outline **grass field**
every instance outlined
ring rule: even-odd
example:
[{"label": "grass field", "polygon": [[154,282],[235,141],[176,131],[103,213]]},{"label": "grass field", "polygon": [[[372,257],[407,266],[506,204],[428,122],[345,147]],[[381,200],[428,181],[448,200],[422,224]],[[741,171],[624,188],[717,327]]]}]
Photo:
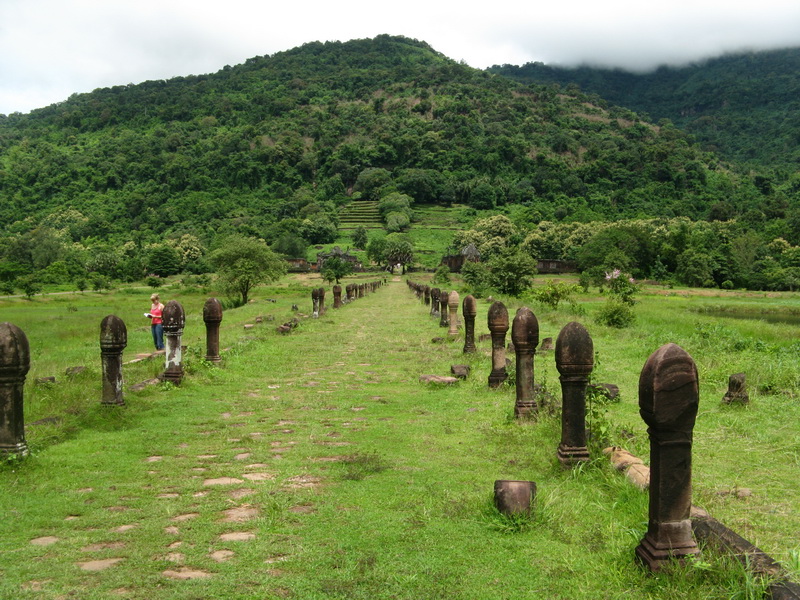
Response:
[{"label": "grass field", "polygon": [[[543,412],[537,421],[515,422],[513,387],[488,390],[490,344],[483,342],[474,357],[461,354],[462,339],[437,345],[430,341],[444,332],[398,278],[376,293],[316,319],[306,319],[288,336],[277,335],[273,327],[293,316],[291,304],[310,314],[310,288],[322,285],[318,276],[295,276],[274,287],[258,289],[255,303],[225,313],[221,333],[225,359],[219,368],[205,363],[201,308],[209,291],[173,288],[162,291],[162,299],[179,299],[186,309],[187,377],[181,386],[160,385],[126,394],[126,408],[100,408],[99,322],[109,312],[124,318],[130,331],[126,359],[151,347],[146,319],[148,290],[0,301],[0,319],[20,326],[30,338],[33,362],[26,386],[27,439],[34,455],[23,461],[8,461],[0,470],[0,598],[264,599],[381,598],[513,599],[528,598],[759,598],[764,586],[729,559],[706,548],[700,560],[655,576],[633,563],[633,551],[646,530],[647,496],[614,471],[593,443],[594,461],[575,471],[563,471],[554,455],[561,434],[557,410]],[[788,316],[800,310],[799,295],[720,294],[705,297],[692,290],[650,288],[643,294],[634,327],[620,331],[595,324],[592,316],[604,299],[595,293],[577,296],[582,315],[530,305],[540,320],[541,337],[554,337],[569,320],[582,320],[593,336],[597,359],[593,380],[619,384],[622,400],[598,410],[594,421],[610,424],[611,440],[647,460],[647,434],[638,413],[637,378],[647,356],[666,341],[681,344],[697,361],[701,383],[700,411],[695,428],[693,502],[790,567],[800,568],[800,486],[796,483],[800,456],[800,326],[709,315],[718,308]],[[494,479],[534,480],[539,489],[532,518],[514,521],[499,516],[490,503]],[[729,373],[746,372],[752,403],[743,407],[721,405]],[[471,378],[450,388],[419,384],[420,373],[445,374],[458,362],[472,366]],[[559,387],[552,352],[536,356],[536,380],[558,396]],[[155,376],[164,365],[156,359],[125,367],[126,385]],[[476,333],[485,333],[488,302],[480,300]],[[61,374],[78,363],[89,368],[70,382]],[[56,385],[34,385],[35,377],[56,375]],[[259,315],[276,319],[244,330]],[[739,487],[753,490],[746,498],[728,492]],[[57,422],[32,426],[32,422],[54,416]],[[509,314],[521,303],[508,301]]]}]

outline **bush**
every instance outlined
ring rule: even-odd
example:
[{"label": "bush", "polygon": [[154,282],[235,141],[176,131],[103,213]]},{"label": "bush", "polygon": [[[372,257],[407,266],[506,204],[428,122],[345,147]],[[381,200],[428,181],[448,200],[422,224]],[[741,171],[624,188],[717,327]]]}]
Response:
[{"label": "bush", "polygon": [[435,284],[449,284],[451,280],[450,275],[450,268],[446,265],[440,265],[437,269],[433,277],[431,282]]},{"label": "bush", "polygon": [[145,282],[149,287],[154,288],[158,288],[162,286],[163,282],[162,278],[161,278],[156,275],[153,275],[146,277]]},{"label": "bush", "polygon": [[596,319],[598,323],[612,327],[619,328],[624,328],[629,326],[634,322],[635,318],[634,312],[631,305],[621,300],[614,298],[609,298],[606,303],[597,314]]},{"label": "bush", "polygon": [[578,291],[579,287],[578,285],[550,280],[545,286],[533,291],[532,295],[535,300],[555,310],[557,309],[560,302],[565,301],[570,303],[574,303],[572,296]]}]

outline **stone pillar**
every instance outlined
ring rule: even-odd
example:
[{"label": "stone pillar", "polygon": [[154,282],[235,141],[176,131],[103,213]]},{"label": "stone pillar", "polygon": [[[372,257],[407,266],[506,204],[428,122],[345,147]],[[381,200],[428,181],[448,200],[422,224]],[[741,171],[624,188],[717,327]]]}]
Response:
[{"label": "stone pillar", "polygon": [[460,298],[458,292],[454,290],[449,293],[448,297],[449,319],[449,326],[448,335],[451,337],[455,337],[459,335],[458,328],[458,317],[457,315]]},{"label": "stone pillar", "polygon": [[529,417],[536,413],[538,409],[534,391],[534,363],[533,359],[539,340],[539,329],[538,320],[530,309],[522,306],[517,312],[512,324],[511,338],[516,356],[516,399],[514,413],[516,418],[524,418]]},{"label": "stone pillar", "polygon": [[586,404],[585,400],[589,377],[594,365],[593,341],[587,330],[580,323],[570,322],[562,329],[556,341],[555,350],[556,365],[559,372],[562,391],[562,430],[561,441],[557,450],[557,456],[563,466],[570,466],[589,460],[590,456],[586,443],[586,431],[585,420]]},{"label": "stone pillar", "polygon": [[342,296],[341,298],[342,291],[342,287],[338,284],[333,286],[332,290],[333,292],[334,301],[333,308],[336,309],[341,308],[342,304]]},{"label": "stone pillar", "polygon": [[206,328],[206,351],[205,360],[216,364],[221,362],[219,336],[220,324],[223,318],[223,311],[222,306],[219,300],[215,298],[208,298],[205,303],[203,309],[203,318]]},{"label": "stone pillar", "polygon": [[366,295],[365,294],[364,284],[358,284],[358,293],[357,297],[362,298]]},{"label": "stone pillar", "polygon": [[166,363],[165,370],[160,378],[177,385],[181,383],[184,373],[182,363],[182,355],[181,338],[185,324],[185,311],[179,302],[173,300],[168,302],[163,311],[163,323],[166,351]]},{"label": "stone pillar", "polygon": [[0,323],[0,454],[14,454],[22,457],[29,453],[25,437],[23,407],[23,388],[26,376],[30,368],[30,350],[27,338],[23,331],[11,323]]},{"label": "stone pillar", "polygon": [[658,570],[672,560],[698,554],[699,550],[693,537],[690,518],[691,496],[691,455],[693,431],[699,400],[697,368],[691,356],[679,346],[671,343],[661,347],[650,356],[644,366],[639,379],[639,400],[640,414],[648,426],[650,445],[649,519],[647,533],[635,550],[637,558],[652,570]]},{"label": "stone pillar", "polygon": [[352,284],[348,284],[345,288],[346,293],[344,303],[349,303],[354,299],[353,295],[354,285]]},{"label": "stone pillar", "polygon": [[430,292],[431,302],[431,306],[430,317],[439,317],[439,306],[440,292],[439,288],[434,288]]},{"label": "stone pillar", "polygon": [[429,286],[425,285],[423,289],[424,297],[424,302],[426,306],[429,306],[431,302],[431,289]]},{"label": "stone pillar", "polygon": [[101,404],[108,406],[124,406],[123,391],[122,356],[123,351],[127,344],[127,330],[123,320],[114,315],[107,315],[100,324],[100,340],[102,375],[102,397]]},{"label": "stone pillar", "polygon": [[319,300],[319,314],[320,316],[324,314],[326,310],[325,305],[325,296],[326,292],[324,288],[318,288]]},{"label": "stone pillar", "polygon": [[311,291],[312,303],[312,318],[319,318],[319,303],[320,305],[319,296],[319,290],[320,289],[316,288]]},{"label": "stone pillar", "polygon": [[465,336],[465,343],[463,349],[463,353],[473,353],[477,351],[474,340],[474,326],[477,313],[477,304],[475,298],[471,295],[467,295],[464,299],[462,305],[462,313],[464,318]]},{"label": "stone pillar", "polygon": [[492,370],[488,379],[489,387],[496,388],[500,386],[508,377],[506,370],[505,357],[505,337],[509,327],[508,314],[507,310],[502,302],[496,301],[491,306],[488,312],[488,326],[492,340]]},{"label": "stone pillar", "polygon": [[439,327],[448,327],[449,322],[448,319],[448,293],[444,290],[440,290],[439,305],[440,318]]}]

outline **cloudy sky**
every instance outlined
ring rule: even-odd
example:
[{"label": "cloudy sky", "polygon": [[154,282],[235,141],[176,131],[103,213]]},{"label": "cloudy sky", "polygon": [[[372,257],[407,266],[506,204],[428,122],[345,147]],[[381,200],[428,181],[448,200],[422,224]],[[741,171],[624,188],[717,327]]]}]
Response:
[{"label": "cloudy sky", "polygon": [[566,65],[585,63],[643,71],[661,64],[683,64],[731,51],[800,46],[800,0],[767,0],[739,2],[728,0],[499,0],[477,3],[449,0],[404,0],[398,3],[361,0],[281,0],[227,0],[223,2],[197,0],[0,0],[0,113],[24,112],[64,100],[70,95],[102,87],[216,71],[227,65],[236,65],[253,56],[270,54],[312,41],[345,40],[387,33],[422,39],[447,56],[479,68],[502,63],[519,64],[532,61]]}]

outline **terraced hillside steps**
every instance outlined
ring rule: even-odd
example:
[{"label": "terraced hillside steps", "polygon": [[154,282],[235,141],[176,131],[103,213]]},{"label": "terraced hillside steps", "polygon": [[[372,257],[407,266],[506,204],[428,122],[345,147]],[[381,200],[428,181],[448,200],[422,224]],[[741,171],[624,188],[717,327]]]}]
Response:
[{"label": "terraced hillside steps", "polygon": [[341,209],[339,215],[339,229],[355,229],[362,226],[368,229],[374,229],[383,228],[383,224],[378,209],[378,202],[367,200],[355,200]]}]

